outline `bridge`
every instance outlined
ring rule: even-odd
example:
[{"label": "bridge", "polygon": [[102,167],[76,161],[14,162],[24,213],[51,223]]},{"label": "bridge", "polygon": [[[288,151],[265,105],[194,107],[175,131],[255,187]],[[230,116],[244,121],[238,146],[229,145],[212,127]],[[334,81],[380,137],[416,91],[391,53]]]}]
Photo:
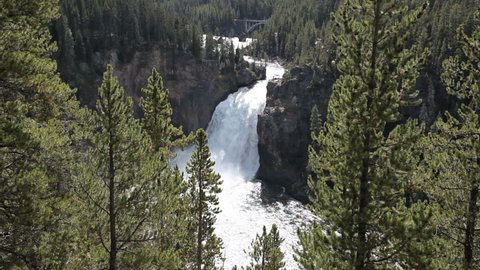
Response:
[{"label": "bridge", "polygon": [[239,23],[243,23],[244,28],[243,31],[244,32],[243,35],[245,36],[249,34],[258,28],[259,26],[264,25],[266,24],[267,20],[246,19],[236,19],[235,22]]}]

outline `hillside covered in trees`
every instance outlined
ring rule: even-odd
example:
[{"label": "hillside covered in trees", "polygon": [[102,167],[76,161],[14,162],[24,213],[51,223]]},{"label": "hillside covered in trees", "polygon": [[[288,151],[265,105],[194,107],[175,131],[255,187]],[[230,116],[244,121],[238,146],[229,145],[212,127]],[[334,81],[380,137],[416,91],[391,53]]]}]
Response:
[{"label": "hillside covered in trees", "polygon": [[[202,34],[225,35],[238,35],[243,34],[234,20],[243,18],[258,19],[268,19],[267,24],[252,35],[257,40],[247,53],[261,57],[279,57],[295,64],[310,64],[318,67],[321,77],[334,78],[338,75],[334,63],[336,55],[336,45],[333,40],[336,33],[336,28],[331,16],[342,1],[336,0],[324,0],[320,1],[302,0],[294,2],[283,0],[204,1],[189,0],[173,1],[150,0],[146,1],[134,0],[108,1],[66,0],[61,2],[61,17],[54,22],[52,29],[52,34],[59,47],[56,57],[61,68],[63,78],[69,81],[76,81],[75,75],[84,74],[90,85],[94,78],[100,78],[109,51],[117,51],[119,61],[130,62],[137,52],[150,52],[152,47],[161,47],[167,56],[166,65],[173,75],[176,68],[177,60],[186,54],[200,58],[220,60],[223,64],[228,66],[228,46],[217,55],[202,51]],[[425,13],[411,31],[415,32],[415,38],[407,42],[431,50],[418,82],[422,97],[431,111],[424,113],[430,124],[440,111],[453,109],[454,101],[448,97],[440,78],[442,62],[449,57],[458,53],[459,45],[456,36],[456,29],[463,23],[468,32],[471,30],[474,10],[479,6],[476,0],[464,0],[460,1],[429,1]],[[85,62],[89,67],[87,70],[78,68]],[[419,4],[423,1],[409,1],[409,5]]]},{"label": "hillside covered in trees", "polygon": [[55,22],[53,35],[59,44],[60,63],[67,63],[75,59],[84,60],[90,59],[94,53],[107,49],[117,48],[123,57],[128,57],[133,51],[147,46],[158,45],[172,50],[172,53],[189,52],[196,55],[201,45],[199,41],[201,34],[206,33],[229,35],[234,29],[235,19],[246,18],[258,19],[267,18],[271,16],[275,0],[212,1],[184,0],[173,1],[157,0],[125,0],[115,1],[103,0],[99,1],[85,0],[66,0],[61,2],[61,17]]},{"label": "hillside covered in trees", "polygon": [[[0,269],[195,269],[278,270],[359,269],[478,269],[480,265],[480,238],[478,233],[480,213],[480,2],[475,0],[342,0],[237,0],[14,0],[0,2]],[[242,166],[258,169],[258,109],[269,103],[263,114],[275,114],[288,123],[284,128],[262,123],[270,131],[287,133],[301,125],[310,129],[287,139],[292,142],[308,136],[310,146],[298,155],[308,155],[307,178],[298,180],[308,182],[307,207],[284,195],[266,196],[275,189],[242,174]],[[235,49],[234,44],[212,35],[238,35],[237,18],[269,19],[253,36],[251,46]],[[230,235],[246,238],[235,232],[244,226],[256,232],[250,246],[242,247],[246,259],[225,267],[226,261],[239,255],[224,253]],[[266,224],[252,229],[250,221],[266,221],[272,216],[290,215],[297,223]],[[233,207],[234,228],[220,228],[217,221]],[[240,164],[221,164],[236,148],[246,151],[231,159]],[[175,123],[178,119],[196,121],[186,130]],[[253,185],[256,191],[240,198],[234,194]],[[180,168],[177,157],[189,153],[185,168]],[[256,62],[243,55],[283,62]],[[244,125],[225,123],[225,119],[240,119]],[[280,146],[289,149],[296,145],[287,141]],[[215,127],[227,130],[210,136]],[[245,208],[255,211],[246,216],[240,214]],[[283,233],[294,226],[294,237]],[[246,199],[246,203],[236,208],[236,200]],[[206,131],[207,117],[215,119]],[[239,147],[219,149],[219,144]],[[309,97],[323,97],[323,104]],[[285,66],[291,72],[282,78]]]}]

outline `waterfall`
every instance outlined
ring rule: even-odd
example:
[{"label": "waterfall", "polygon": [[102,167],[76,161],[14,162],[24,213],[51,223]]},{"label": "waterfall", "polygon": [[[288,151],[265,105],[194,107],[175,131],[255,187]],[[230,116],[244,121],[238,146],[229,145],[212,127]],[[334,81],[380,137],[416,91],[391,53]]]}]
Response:
[{"label": "waterfall", "polygon": [[[297,246],[298,239],[296,233],[297,228],[305,224],[311,215],[299,202],[289,199],[280,201],[276,200],[262,200],[262,183],[253,179],[259,167],[258,140],[257,127],[258,115],[262,113],[265,107],[268,81],[274,78],[281,78],[285,69],[276,63],[267,63],[266,71],[267,75],[265,80],[258,81],[252,88],[242,87],[217,106],[207,129],[209,137],[209,145],[215,165],[215,169],[221,176],[223,181],[222,192],[219,196],[220,207],[222,211],[217,217],[215,232],[224,241],[225,269],[230,270],[234,265],[243,266],[248,263],[248,256],[243,250],[249,251],[250,245],[256,234],[261,232],[263,224],[269,229],[273,223],[278,226],[280,234],[285,240],[281,248],[285,252],[286,270],[299,269],[293,258],[293,246]],[[193,149],[178,153],[177,164],[183,169]]]},{"label": "waterfall", "polygon": [[209,144],[213,157],[217,164],[216,168],[219,172],[241,177],[247,180],[251,180],[254,176],[259,167],[258,140],[257,129],[258,115],[262,113],[265,107],[267,90],[267,84],[269,79],[281,77],[285,70],[279,65],[275,64],[269,64],[267,70],[267,80],[258,81],[252,88],[242,87],[235,93],[231,94],[228,98],[217,106],[207,129],[209,136]]}]

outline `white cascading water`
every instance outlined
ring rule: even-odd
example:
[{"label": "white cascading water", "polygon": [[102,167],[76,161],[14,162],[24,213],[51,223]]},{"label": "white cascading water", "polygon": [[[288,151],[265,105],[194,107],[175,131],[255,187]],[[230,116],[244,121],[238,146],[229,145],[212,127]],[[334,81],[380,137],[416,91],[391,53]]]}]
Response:
[{"label": "white cascading water", "polygon": [[[219,200],[221,212],[217,217],[215,233],[223,239],[225,260],[224,269],[230,270],[234,265],[243,266],[249,264],[248,256],[244,251],[249,251],[251,243],[258,232],[260,234],[264,224],[269,230],[272,224],[276,224],[281,235],[285,240],[281,248],[285,254],[286,269],[290,270],[299,269],[293,258],[294,247],[298,247],[297,229],[312,219],[312,214],[300,203],[292,199],[280,200],[263,200],[262,195],[262,183],[258,181],[252,181],[259,167],[258,140],[257,127],[258,115],[262,113],[265,107],[268,81],[275,78],[282,78],[285,69],[277,63],[267,63],[266,68],[267,79],[258,82],[251,88],[244,87],[232,94],[217,106],[207,129],[209,137],[209,145],[215,165],[215,170],[221,175],[223,182]],[[184,168],[191,154],[192,148],[177,154],[177,163],[180,168]]]}]

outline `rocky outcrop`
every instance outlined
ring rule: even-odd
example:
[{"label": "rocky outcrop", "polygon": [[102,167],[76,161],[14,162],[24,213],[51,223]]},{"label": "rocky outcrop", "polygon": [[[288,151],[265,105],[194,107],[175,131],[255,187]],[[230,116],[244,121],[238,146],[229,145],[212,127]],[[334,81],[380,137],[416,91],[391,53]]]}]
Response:
[{"label": "rocky outcrop", "polygon": [[[327,108],[334,79],[318,78],[320,73],[307,66],[294,67],[282,80],[273,81],[268,84],[267,102],[264,114],[259,117],[258,129],[259,139],[260,166],[257,177],[267,182],[283,186],[289,194],[302,201],[308,201],[307,177],[309,173],[308,166],[308,146],[311,142],[310,131],[310,120],[311,110],[316,104],[324,122],[327,112]],[[408,118],[416,118],[428,125],[432,124],[440,113],[448,110],[455,112],[456,102],[448,96],[438,78],[423,72],[418,78],[416,87],[419,91],[419,98],[423,101],[419,106],[401,108],[400,111],[403,116],[398,122],[387,124],[387,132]]]},{"label": "rocky outcrop", "polygon": [[267,101],[264,114],[259,117],[258,125],[260,166],[257,176],[266,182],[284,186],[290,195],[304,202],[308,201],[307,173],[308,160],[307,149],[311,142],[310,131],[310,116],[313,105],[317,106],[322,116],[326,115],[327,104],[330,97],[332,81],[316,77],[317,72],[308,66],[300,66],[292,69],[285,75],[283,79],[270,82],[267,88]]},{"label": "rocky outcrop", "polygon": [[234,71],[221,73],[216,62],[199,60],[187,54],[179,55],[173,58],[171,52],[157,48],[135,53],[125,61],[120,61],[116,52],[112,51],[96,55],[90,64],[79,64],[76,71],[71,73],[76,75],[65,79],[74,87],[78,88],[78,96],[82,104],[93,107],[96,101],[97,89],[101,82],[101,76],[106,64],[111,63],[114,67],[115,73],[118,77],[127,94],[134,98],[137,115],[141,113],[137,106],[141,95],[141,88],[146,86],[148,77],[153,67],[157,68],[164,78],[164,83],[170,92],[170,99],[174,113],[173,120],[175,125],[182,126],[185,132],[190,132],[200,128],[206,128],[217,105],[231,93],[237,91],[239,87],[253,84],[258,78],[263,76],[262,72],[256,73],[251,71],[246,64],[240,65]]},{"label": "rocky outcrop", "polygon": [[236,79],[238,83],[239,86],[248,86],[254,83],[257,79],[257,77],[254,72],[249,69],[245,68],[242,69],[236,72]]}]

